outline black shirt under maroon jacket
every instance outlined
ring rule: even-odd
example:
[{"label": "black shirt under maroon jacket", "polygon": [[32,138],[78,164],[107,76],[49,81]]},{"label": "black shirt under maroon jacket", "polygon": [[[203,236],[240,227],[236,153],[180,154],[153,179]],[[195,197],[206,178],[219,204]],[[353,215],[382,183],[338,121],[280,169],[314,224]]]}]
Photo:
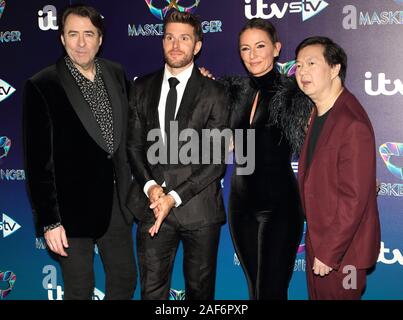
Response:
[{"label": "black shirt under maroon jacket", "polygon": [[308,147],[307,161],[308,167],[310,166],[315,149],[318,140],[322,130],[325,122],[331,109],[324,114],[324,115],[316,117],[312,125],[313,125],[311,133],[311,135]]}]

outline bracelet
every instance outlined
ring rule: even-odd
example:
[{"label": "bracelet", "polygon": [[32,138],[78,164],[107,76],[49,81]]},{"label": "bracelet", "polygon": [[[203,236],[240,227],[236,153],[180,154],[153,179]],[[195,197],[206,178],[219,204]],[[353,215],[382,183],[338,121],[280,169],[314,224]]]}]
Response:
[{"label": "bracelet", "polygon": [[62,225],[60,224],[62,223],[58,222],[57,223],[46,226],[43,229],[44,233],[46,233],[46,232],[54,229]]}]

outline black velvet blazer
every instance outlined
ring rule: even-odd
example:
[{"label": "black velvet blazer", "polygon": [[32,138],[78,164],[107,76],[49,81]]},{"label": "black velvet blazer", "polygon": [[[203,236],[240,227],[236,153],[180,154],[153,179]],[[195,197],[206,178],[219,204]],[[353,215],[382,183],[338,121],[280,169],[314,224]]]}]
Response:
[{"label": "black velvet blazer", "polygon": [[[128,198],[128,206],[136,218],[144,222],[154,222],[153,212],[148,208],[148,199],[142,190],[148,180],[154,180],[160,185],[165,181],[167,186],[166,192],[173,190],[177,192],[183,202],[179,207],[173,208],[171,214],[175,214],[179,222],[188,229],[195,228],[211,224],[225,222],[226,218],[222,196],[220,180],[224,173],[226,167],[224,161],[226,150],[224,144],[221,153],[221,158],[218,164],[194,164],[161,164],[153,165],[148,162],[146,154],[155,141],[147,141],[147,134],[152,129],[160,128],[158,114],[158,108],[163,78],[163,70],[140,78],[135,81],[130,100],[128,139],[128,154],[133,175],[138,183],[133,183]],[[179,133],[184,129],[194,129],[198,134],[198,138],[202,137],[202,129],[217,129],[222,130],[228,126],[229,111],[224,87],[218,83],[201,75],[198,69],[195,65],[192,74],[187,83],[176,118],[178,125]],[[185,142],[179,141],[179,150]],[[202,149],[198,154],[202,156]],[[199,146],[203,145],[200,140]]]},{"label": "black velvet blazer", "polygon": [[[114,183],[117,184],[118,195],[122,210],[127,211],[124,202],[131,179],[125,147],[128,103],[128,84],[123,70],[120,65],[104,59],[99,59],[103,78],[113,110],[114,142],[114,155],[108,155],[107,147],[97,123],[90,109],[74,79],[65,65],[64,59],[60,59],[57,63],[41,71],[26,82],[23,98],[23,115],[25,166],[29,196],[39,232],[45,226],[59,222],[64,226],[68,237],[100,237],[108,228],[112,206]],[[125,211],[127,217],[131,216]]]}]

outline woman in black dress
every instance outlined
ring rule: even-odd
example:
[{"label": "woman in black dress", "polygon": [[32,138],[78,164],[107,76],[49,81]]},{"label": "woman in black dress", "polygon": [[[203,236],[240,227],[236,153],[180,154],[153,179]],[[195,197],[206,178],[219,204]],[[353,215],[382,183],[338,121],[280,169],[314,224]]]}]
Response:
[{"label": "woman in black dress", "polygon": [[[306,124],[309,117],[311,105],[305,101],[301,103],[303,94],[289,84],[295,80],[286,78],[277,71],[275,61],[280,52],[281,47],[275,27],[266,20],[256,18],[247,22],[241,31],[239,37],[240,55],[250,77],[230,77],[223,80],[230,92],[232,110],[231,121],[231,129],[252,129],[255,133],[255,168],[253,173],[249,175],[236,174],[241,165],[236,165],[231,181],[231,188],[229,206],[229,221],[231,234],[235,249],[247,279],[250,299],[287,299],[288,286],[292,275],[297,250],[302,235],[304,218],[301,210],[297,184],[291,165],[291,156],[301,145],[304,137]],[[235,140],[235,159],[241,143],[244,151],[248,142],[245,133],[242,141]]]}]

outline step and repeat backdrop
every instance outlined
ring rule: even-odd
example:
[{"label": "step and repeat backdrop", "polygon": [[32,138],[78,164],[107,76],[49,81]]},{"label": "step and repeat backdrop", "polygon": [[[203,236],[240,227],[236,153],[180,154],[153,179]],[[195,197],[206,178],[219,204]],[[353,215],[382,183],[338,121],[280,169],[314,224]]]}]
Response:
[{"label": "step and repeat backdrop", "polygon": [[[377,175],[380,186],[378,200],[382,229],[382,239],[378,262],[368,278],[368,285],[363,299],[403,299],[403,153],[403,62],[403,51],[401,45],[403,38],[403,0],[308,0],[290,1],[252,0],[125,0],[113,1],[85,1],[102,12],[107,29],[100,55],[122,64],[131,79],[158,69],[163,65],[162,52],[162,20],[169,6],[175,4],[181,9],[188,9],[200,17],[205,35],[204,45],[197,64],[208,68],[215,76],[246,74],[238,56],[237,41],[238,33],[246,20],[256,16],[269,19],[278,29],[283,46],[280,58],[281,63],[293,60],[295,47],[304,38],[314,35],[324,35],[332,38],[346,50],[349,60],[346,84],[366,108],[375,130],[377,147]],[[58,263],[49,256],[44,240],[35,236],[32,214],[25,188],[21,133],[22,91],[25,80],[43,68],[53,63],[63,54],[58,27],[58,15],[64,7],[77,1],[23,0],[0,1],[0,299],[16,300],[20,299],[63,300],[63,283]],[[216,299],[248,299],[246,281],[232,244],[227,224],[223,229],[219,250],[216,292]],[[289,292],[290,299],[306,299],[304,242],[299,248]],[[182,255],[179,249],[176,260],[172,286],[172,299],[182,299],[184,292],[184,284],[182,274]],[[104,275],[99,256],[95,254],[96,284],[93,299],[104,298]],[[227,200],[229,189],[228,178],[232,170],[230,166],[223,182],[224,193]],[[70,157],[83,156],[71,150]],[[139,299],[139,287],[134,298]]]}]

